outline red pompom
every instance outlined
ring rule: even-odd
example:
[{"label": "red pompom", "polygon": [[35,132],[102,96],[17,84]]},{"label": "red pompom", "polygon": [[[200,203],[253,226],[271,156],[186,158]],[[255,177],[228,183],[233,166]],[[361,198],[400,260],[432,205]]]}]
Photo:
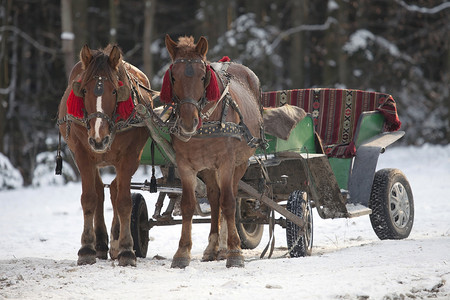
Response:
[{"label": "red pompom", "polygon": [[66,103],[67,107],[67,113],[74,116],[75,117],[79,118],[83,118],[84,117],[83,108],[84,110],[84,105],[83,98],[79,97],[74,94],[73,90],[71,90]]},{"label": "red pompom", "polygon": [[230,60],[231,59],[227,56],[223,56],[222,59],[219,60],[219,62],[229,62]]},{"label": "red pompom", "polygon": [[220,92],[217,80],[215,73],[211,68],[209,64],[208,66],[207,64],[206,69],[208,73],[208,70],[211,74],[210,80],[209,84],[206,89],[206,98],[210,101],[215,101],[219,99],[220,97]]},{"label": "red pompom", "polygon": [[172,65],[171,65],[164,75],[163,81],[160,93],[160,100],[164,103],[171,103],[172,101],[172,85],[170,75],[170,70],[172,69]]}]

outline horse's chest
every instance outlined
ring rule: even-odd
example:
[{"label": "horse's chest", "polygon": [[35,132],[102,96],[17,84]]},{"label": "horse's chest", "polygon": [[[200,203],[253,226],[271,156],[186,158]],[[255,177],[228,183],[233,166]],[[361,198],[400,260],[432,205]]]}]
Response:
[{"label": "horse's chest", "polygon": [[204,169],[217,169],[225,163],[228,164],[235,164],[237,147],[236,143],[226,138],[222,139],[202,139],[198,141],[190,141],[186,143],[180,142],[174,143],[174,147],[176,154],[178,163],[187,164],[193,169],[197,171],[200,171]]}]

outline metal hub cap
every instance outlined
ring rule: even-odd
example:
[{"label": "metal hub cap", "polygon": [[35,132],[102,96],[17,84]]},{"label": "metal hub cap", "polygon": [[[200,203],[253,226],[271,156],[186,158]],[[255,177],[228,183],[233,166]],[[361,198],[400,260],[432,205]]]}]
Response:
[{"label": "metal hub cap", "polygon": [[409,220],[410,216],[410,209],[408,196],[406,190],[402,184],[397,181],[392,187],[389,196],[389,201],[390,215],[392,219],[394,224],[399,228],[404,228],[407,224]]}]

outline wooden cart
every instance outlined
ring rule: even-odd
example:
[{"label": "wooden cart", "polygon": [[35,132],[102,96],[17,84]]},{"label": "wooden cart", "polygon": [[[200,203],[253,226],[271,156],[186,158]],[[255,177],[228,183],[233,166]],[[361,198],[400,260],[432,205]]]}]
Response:
[{"label": "wooden cart", "polygon": [[[390,95],[346,89],[306,89],[262,93],[263,106],[297,105],[309,113],[292,130],[287,140],[266,133],[268,148],[257,152],[249,161],[249,168],[239,184],[239,192],[237,197],[236,224],[243,249],[252,249],[259,245],[263,232],[264,224],[277,224],[286,229],[287,244],[291,257],[311,255],[313,242],[313,218],[312,209],[316,208],[320,218],[351,218],[369,214],[373,229],[380,239],[402,239],[409,236],[414,221],[414,204],[411,188],[404,174],[398,169],[383,169],[375,172],[379,154],[384,152],[386,148],[404,135],[404,131],[396,131],[399,126],[394,101]],[[164,176],[157,181],[158,198],[153,214],[149,219],[146,201],[140,193],[132,193],[133,209],[131,226],[136,256],[146,257],[148,245],[148,231],[155,226],[181,224],[181,218],[176,216],[182,192],[169,133],[155,122],[155,114],[140,105],[137,110],[149,129],[151,136],[142,155],[141,164],[159,165]],[[199,178],[196,193],[198,218],[194,218],[193,223],[210,223],[205,185]],[[155,192],[147,180],[142,183],[132,183],[132,189]],[[273,216],[274,211],[282,215],[277,220]]]}]

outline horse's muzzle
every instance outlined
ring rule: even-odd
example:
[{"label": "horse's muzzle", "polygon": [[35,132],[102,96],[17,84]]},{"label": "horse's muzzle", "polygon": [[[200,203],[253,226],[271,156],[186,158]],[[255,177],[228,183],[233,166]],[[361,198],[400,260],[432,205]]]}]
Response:
[{"label": "horse's muzzle", "polygon": [[111,137],[108,135],[99,141],[91,137],[88,140],[90,147],[91,145],[92,150],[96,152],[101,153],[105,152],[108,148],[110,144],[111,140]]}]

